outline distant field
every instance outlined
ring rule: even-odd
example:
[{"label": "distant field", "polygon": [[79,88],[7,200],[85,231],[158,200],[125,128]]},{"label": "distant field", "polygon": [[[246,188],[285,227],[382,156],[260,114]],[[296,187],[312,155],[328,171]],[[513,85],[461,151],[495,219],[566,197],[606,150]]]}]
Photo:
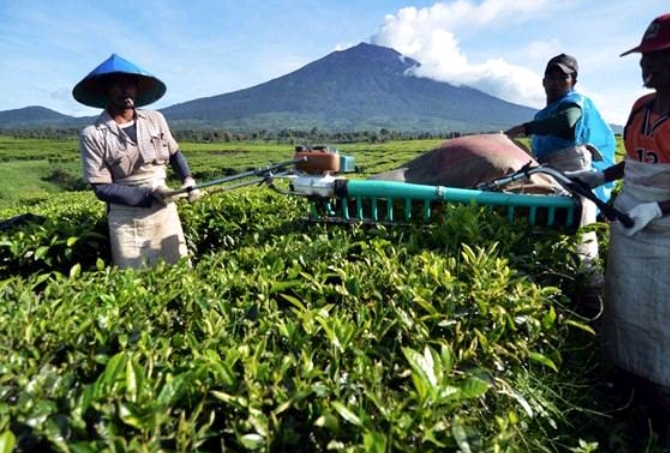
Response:
[{"label": "distant field", "polygon": [[[48,194],[65,190],[72,181],[81,178],[81,166],[77,140],[23,139],[0,136],[0,167],[3,177],[0,181],[0,208],[35,199]],[[277,162],[290,160],[294,153],[294,145],[266,142],[231,142],[195,143],[181,142],[181,146],[195,175],[202,179],[213,179],[232,170],[239,172]],[[394,168],[441,143],[442,139],[393,141],[380,143],[331,144],[343,153],[355,157],[356,165],[362,168],[365,174],[374,174]],[[620,136],[618,137],[619,157],[623,154]]]},{"label": "distant field", "polygon": [[[76,178],[81,178],[81,167],[77,140],[19,139],[0,135],[0,171],[4,175],[0,182],[0,207],[7,207],[14,204],[36,199],[46,195],[64,190],[61,180],[53,177],[55,171]],[[293,145],[260,142],[239,142],[225,143],[180,143],[194,173],[206,179],[213,178],[225,174],[227,170],[241,171],[291,159],[294,153]],[[335,145],[341,152],[355,157],[357,165],[364,167],[367,174],[384,171],[436,146],[442,140],[410,140],[375,144],[362,143],[358,144]]]},{"label": "distant field", "polygon": [[36,160],[24,161],[18,160],[16,161],[8,161],[0,163],[0,170],[3,175],[0,193],[0,203],[12,202],[16,200],[35,198],[47,193],[52,193],[60,191],[59,187],[42,179],[47,176],[52,168],[52,164],[46,160]]}]

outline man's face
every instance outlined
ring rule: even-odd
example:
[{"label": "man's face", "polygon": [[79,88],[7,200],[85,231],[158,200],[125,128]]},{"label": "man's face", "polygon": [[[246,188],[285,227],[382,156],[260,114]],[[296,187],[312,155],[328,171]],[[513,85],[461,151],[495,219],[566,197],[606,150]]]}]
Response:
[{"label": "man's face", "polygon": [[640,61],[644,86],[648,88],[670,90],[670,49],[666,49],[658,51],[643,54]]},{"label": "man's face", "polygon": [[543,85],[547,98],[547,102],[551,102],[558,99],[567,93],[573,86],[573,75],[564,73],[561,68],[555,66],[550,68],[545,74],[543,80]]},{"label": "man's face", "polygon": [[136,78],[132,76],[120,75],[115,75],[110,81],[108,88],[108,94],[111,108],[112,107],[124,109],[134,108],[135,104],[135,99],[138,91]]}]

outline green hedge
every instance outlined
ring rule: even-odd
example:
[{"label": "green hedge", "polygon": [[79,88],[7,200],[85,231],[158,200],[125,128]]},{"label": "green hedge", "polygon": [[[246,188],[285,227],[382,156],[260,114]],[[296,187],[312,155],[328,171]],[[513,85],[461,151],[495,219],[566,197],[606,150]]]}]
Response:
[{"label": "green hedge", "polygon": [[[566,293],[579,289],[575,280],[574,237],[540,234],[473,207],[452,208],[443,224],[397,228],[315,225],[300,220],[307,209],[303,200],[280,196],[266,190],[247,189],[211,197],[192,205],[179,205],[185,229],[195,255],[192,261],[143,271],[119,270],[109,265],[104,207],[88,193],[65,195],[31,207],[31,213],[45,216],[47,221],[0,233],[0,329],[3,333],[0,357],[0,451],[200,451],[510,451],[589,451],[585,426],[575,426],[569,414],[592,397],[583,372],[582,352],[564,356],[577,340],[589,342],[589,329],[571,310]],[[4,217],[21,213],[4,211]]]}]

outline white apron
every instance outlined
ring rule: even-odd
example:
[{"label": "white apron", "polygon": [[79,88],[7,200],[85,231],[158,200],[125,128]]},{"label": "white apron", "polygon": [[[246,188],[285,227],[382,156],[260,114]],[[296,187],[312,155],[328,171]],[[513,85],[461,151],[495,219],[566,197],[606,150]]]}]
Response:
[{"label": "white apron", "polygon": [[[605,351],[614,363],[624,369],[670,390],[670,215],[655,220],[630,238],[624,235],[625,228],[618,222],[612,222],[606,273],[605,292],[605,309],[603,317],[602,334]],[[646,164],[626,160],[624,189],[614,202],[618,210],[627,211],[639,203],[670,200],[670,164]]]},{"label": "white apron", "polygon": [[[169,203],[166,207],[155,201],[150,208],[135,207],[109,203],[108,218],[112,258],[114,264],[121,268],[130,268],[150,267],[154,265],[160,260],[173,264],[188,254],[185,239],[175,203]],[[165,165],[159,165],[147,164],[127,178],[116,180],[115,183],[132,186],[149,187],[154,188],[165,184]]]},{"label": "white apron", "polygon": [[[553,152],[545,156],[540,162],[562,172],[583,170],[591,168],[592,160],[601,160],[602,156],[599,153],[593,154],[595,152],[584,145],[580,145]],[[579,255],[581,263],[585,270],[589,271],[593,270],[593,263],[598,259],[598,239],[595,231],[590,231],[582,233],[582,239],[577,248],[577,254]],[[595,223],[597,218],[597,206],[592,201],[580,196],[580,201],[582,205],[582,213],[580,221],[580,227]],[[602,273],[599,278],[602,279]]]}]

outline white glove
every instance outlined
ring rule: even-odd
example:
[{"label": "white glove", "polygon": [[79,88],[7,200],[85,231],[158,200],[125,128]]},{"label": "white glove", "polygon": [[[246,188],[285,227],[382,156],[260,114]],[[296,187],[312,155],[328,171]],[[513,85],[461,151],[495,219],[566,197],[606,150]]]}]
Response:
[{"label": "white glove", "polygon": [[[188,195],[187,198],[189,202],[193,202],[197,200],[202,197],[204,193],[198,189],[194,189],[187,192]],[[181,189],[189,188],[196,186],[196,182],[195,182],[194,178],[190,177],[185,178],[181,187]]]},{"label": "white glove", "polygon": [[175,194],[175,191],[166,186],[159,186],[153,189],[153,196],[156,201],[165,206],[175,201],[179,198],[179,195]]},{"label": "white glove", "polygon": [[573,171],[568,171],[564,172],[565,176],[574,181],[578,181],[583,183],[592,188],[598,187],[605,184],[605,177],[603,171],[597,171],[589,169]]},{"label": "white glove", "polygon": [[634,221],[634,225],[630,228],[624,228],[624,232],[627,236],[631,236],[646,227],[649,223],[655,219],[662,217],[662,212],[658,203],[656,202],[651,202],[649,203],[643,203],[636,206],[627,212],[627,215]]}]

